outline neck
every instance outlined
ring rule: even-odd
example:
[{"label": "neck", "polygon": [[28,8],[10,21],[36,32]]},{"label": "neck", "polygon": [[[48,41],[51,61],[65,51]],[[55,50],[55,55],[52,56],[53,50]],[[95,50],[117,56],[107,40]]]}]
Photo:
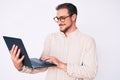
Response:
[{"label": "neck", "polygon": [[69,30],[64,33],[67,37],[69,34],[77,29],[76,25],[75,25],[73,26],[69,29]]}]

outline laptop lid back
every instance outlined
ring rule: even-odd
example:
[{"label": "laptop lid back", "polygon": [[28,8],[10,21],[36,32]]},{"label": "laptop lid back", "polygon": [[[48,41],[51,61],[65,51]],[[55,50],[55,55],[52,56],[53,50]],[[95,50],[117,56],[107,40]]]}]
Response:
[{"label": "laptop lid back", "polygon": [[21,52],[19,58],[21,58],[24,54],[25,57],[23,61],[23,65],[28,67],[31,68],[32,68],[32,67],[28,54],[27,56],[27,52],[21,39],[19,38],[10,37],[6,36],[3,36],[5,42],[9,50],[9,52],[12,48],[13,44],[17,45],[21,50]]}]

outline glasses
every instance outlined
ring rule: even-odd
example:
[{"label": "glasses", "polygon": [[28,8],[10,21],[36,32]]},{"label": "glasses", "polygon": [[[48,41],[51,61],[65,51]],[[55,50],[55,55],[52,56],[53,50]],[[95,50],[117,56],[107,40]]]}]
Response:
[{"label": "glasses", "polygon": [[64,22],[66,18],[71,17],[69,16],[63,16],[59,17],[60,18],[56,17],[52,18],[57,22],[59,21]]}]

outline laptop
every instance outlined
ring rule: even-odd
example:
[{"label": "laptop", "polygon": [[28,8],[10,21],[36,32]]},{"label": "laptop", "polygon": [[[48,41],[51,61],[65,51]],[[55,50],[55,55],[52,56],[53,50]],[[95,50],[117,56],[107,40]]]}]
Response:
[{"label": "laptop", "polygon": [[19,58],[21,58],[24,54],[25,57],[23,61],[23,65],[29,68],[34,69],[41,68],[50,67],[57,66],[55,64],[43,61],[41,59],[33,58],[29,58],[29,57],[26,50],[24,45],[22,39],[13,37],[3,36],[3,38],[7,46],[9,51],[10,51],[13,45],[14,44],[18,46],[21,50],[21,52]]}]

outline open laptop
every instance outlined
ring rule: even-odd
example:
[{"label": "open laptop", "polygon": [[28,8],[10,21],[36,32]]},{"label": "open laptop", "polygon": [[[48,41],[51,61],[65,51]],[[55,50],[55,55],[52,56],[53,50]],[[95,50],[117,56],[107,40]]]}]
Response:
[{"label": "open laptop", "polygon": [[33,69],[40,68],[50,67],[57,66],[55,64],[47,62],[42,61],[41,59],[33,58],[29,58],[29,57],[26,50],[22,41],[22,39],[18,38],[11,37],[5,36],[3,36],[3,38],[9,50],[10,51],[13,45],[14,44],[18,46],[21,50],[21,52],[19,58],[21,58],[24,54],[25,57],[23,61],[23,65],[29,68]]}]

